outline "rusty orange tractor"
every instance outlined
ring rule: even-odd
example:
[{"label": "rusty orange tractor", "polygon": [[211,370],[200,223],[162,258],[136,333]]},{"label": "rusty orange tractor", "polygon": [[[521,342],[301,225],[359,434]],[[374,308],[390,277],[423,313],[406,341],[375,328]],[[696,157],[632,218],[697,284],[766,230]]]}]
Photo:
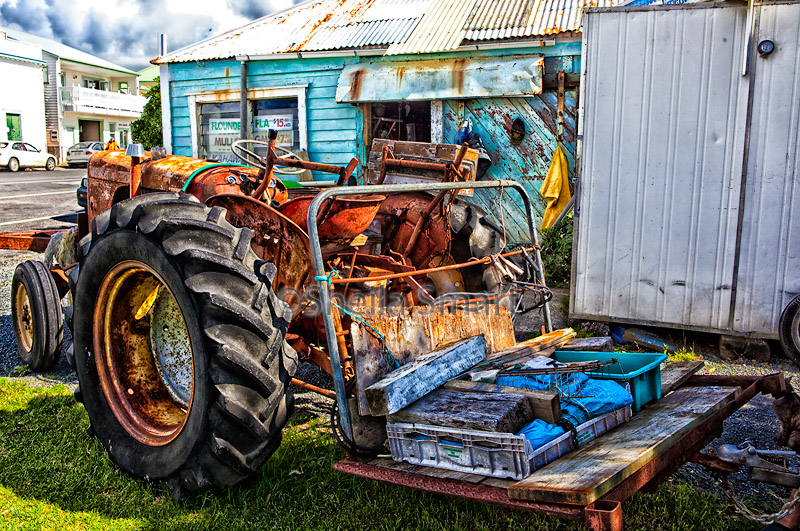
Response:
[{"label": "rusty orange tractor", "polygon": [[[93,431],[115,463],[132,476],[167,482],[176,492],[232,486],[255,471],[279,447],[282,429],[293,410],[292,383],[334,397],[339,409],[335,421],[347,450],[357,453],[345,400],[353,393],[353,346],[347,330],[360,309],[466,304],[480,296],[520,311],[520,291],[533,290],[537,308],[548,300],[537,246],[507,250],[504,235],[478,208],[458,197],[459,190],[520,186],[510,182],[469,180],[468,147],[453,146],[451,160],[417,160],[384,154],[376,185],[352,186],[355,159],[346,167],[308,162],[275,153],[275,134],[267,144],[240,142],[234,146],[244,164],[229,164],[164,154],[163,150],[97,153],[88,164],[87,205],[75,232],[6,236],[5,246],[42,250],[47,242],[48,265],[30,260],[17,267],[12,288],[12,314],[20,355],[34,370],[51,367],[60,354],[62,312],[75,340],[68,359],[77,371],[80,386],[75,396],[86,407]],[[275,177],[276,167],[333,173],[336,186],[299,186]],[[312,362],[333,376],[335,394],[292,378],[300,361]],[[428,183],[384,184],[385,175],[395,170],[441,175]],[[529,212],[529,225],[535,241],[529,198],[520,190]]]}]

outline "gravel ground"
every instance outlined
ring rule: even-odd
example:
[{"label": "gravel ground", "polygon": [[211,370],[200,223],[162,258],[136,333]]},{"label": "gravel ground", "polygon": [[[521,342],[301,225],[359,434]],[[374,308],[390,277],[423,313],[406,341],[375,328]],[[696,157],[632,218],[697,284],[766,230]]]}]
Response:
[{"label": "gravel ground", "polygon": [[[26,259],[41,259],[41,255],[28,252],[0,251],[0,375],[17,377],[33,385],[44,386],[63,384],[72,389],[77,386],[77,378],[73,369],[67,364],[63,355],[55,368],[44,375],[26,373],[18,356],[11,324],[10,307],[10,287],[15,265]],[[772,398],[759,395],[735,414],[725,421],[723,435],[708,447],[715,448],[722,444],[737,444],[748,440],[759,449],[778,449],[774,439],[777,434],[779,423],[771,408]],[[668,330],[660,330],[664,336],[702,356],[705,362],[704,372],[717,374],[760,375],[782,371],[787,376],[798,376],[798,368],[780,357],[780,347],[773,345],[773,360],[769,363],[758,363],[749,361],[733,362],[723,361],[715,357],[715,336]],[[779,505],[777,497],[786,498],[788,492],[784,489],[752,482],[743,470],[730,477],[735,492],[749,501],[752,507],[761,507],[765,510],[775,510]],[[328,415],[332,400],[295,387],[297,423],[312,417]],[[683,481],[709,492],[722,495],[722,490],[718,481],[701,466],[687,463],[673,476],[674,480]],[[298,370],[297,378],[327,389],[333,389],[331,378],[313,365],[302,363]],[[552,306],[554,327],[558,328],[571,325],[564,314],[566,309],[564,302],[565,290],[557,290]],[[542,325],[540,312],[532,312],[517,322],[518,335],[522,340]],[[570,323],[574,326],[602,332],[607,328],[599,323]],[[62,354],[71,345],[71,338],[67,329]]]}]

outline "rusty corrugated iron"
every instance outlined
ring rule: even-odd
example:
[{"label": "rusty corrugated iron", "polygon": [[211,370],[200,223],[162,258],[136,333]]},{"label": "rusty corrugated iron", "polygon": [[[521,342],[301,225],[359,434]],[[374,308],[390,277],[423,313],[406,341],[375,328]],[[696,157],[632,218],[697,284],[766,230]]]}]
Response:
[{"label": "rusty corrugated iron", "polygon": [[429,53],[455,50],[466,41],[480,41],[524,38],[581,30],[583,10],[587,7],[603,7],[617,5],[617,0],[319,0],[301,4],[290,9],[261,18],[246,25],[153,60],[154,64],[222,59],[240,56],[256,56],[388,46],[387,55]]},{"label": "rusty corrugated iron", "polygon": [[291,9],[261,18],[247,25],[156,59],[152,63],[162,63],[213,60],[245,55],[267,55],[315,50],[319,51],[375,45],[386,45],[403,40],[416,24],[423,10],[430,0],[321,0],[302,4]]},{"label": "rusty corrugated iron", "polygon": [[583,9],[589,7],[604,7],[616,5],[616,0],[460,0],[434,0],[416,28],[406,40],[388,47],[386,55],[442,52],[455,50],[466,41],[499,40],[548,35],[570,31],[581,31]]},{"label": "rusty corrugated iron", "polygon": [[464,26],[472,11],[475,1],[453,0],[433,0],[415,29],[408,38],[401,42],[394,44],[387,50],[386,55],[393,55],[415,53],[427,53],[454,50],[460,45],[466,34]]}]

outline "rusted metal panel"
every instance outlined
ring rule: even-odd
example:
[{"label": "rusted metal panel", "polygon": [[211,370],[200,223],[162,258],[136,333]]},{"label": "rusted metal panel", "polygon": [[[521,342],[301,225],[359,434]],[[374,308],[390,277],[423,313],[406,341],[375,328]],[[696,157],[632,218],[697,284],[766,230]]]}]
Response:
[{"label": "rusted metal panel", "polygon": [[9,250],[28,250],[36,252],[44,252],[52,236],[59,232],[68,230],[70,229],[57,229],[53,230],[13,232],[0,233],[0,249]]},{"label": "rusted metal panel", "polygon": [[364,463],[349,459],[344,459],[333,465],[334,470],[351,475],[417,489],[429,492],[495,505],[506,508],[525,510],[556,517],[568,519],[581,519],[584,511],[579,507],[563,505],[526,502],[509,499],[506,488],[471,483],[455,479],[431,477],[414,472],[425,468],[402,463],[398,464],[406,470],[398,470],[396,465],[391,468]]},{"label": "rusted metal panel", "polygon": [[234,226],[248,228],[253,231],[252,248],[259,257],[274,264],[276,272],[272,288],[278,296],[290,304],[295,312],[299,311],[297,304],[306,286],[312,279],[312,264],[307,260],[311,253],[307,234],[289,219],[267,205],[254,199],[240,195],[218,195],[207,200],[207,206],[220,206],[227,209],[226,218]]},{"label": "rusted metal panel", "polygon": [[[333,240],[352,239],[364,232],[369,226],[377,214],[381,203],[387,197],[379,195],[343,199],[334,199],[325,207],[325,211],[318,222],[319,226],[319,236],[321,240]],[[280,212],[289,218],[305,231],[307,231],[307,213],[314,196],[302,196],[284,203],[280,208]]]},{"label": "rusted metal panel", "polygon": [[352,103],[374,101],[427,100],[458,98],[473,98],[534,95],[542,92],[543,56],[536,54],[509,56],[421,60],[406,62],[388,62],[350,65],[343,69],[337,86],[336,101]]}]

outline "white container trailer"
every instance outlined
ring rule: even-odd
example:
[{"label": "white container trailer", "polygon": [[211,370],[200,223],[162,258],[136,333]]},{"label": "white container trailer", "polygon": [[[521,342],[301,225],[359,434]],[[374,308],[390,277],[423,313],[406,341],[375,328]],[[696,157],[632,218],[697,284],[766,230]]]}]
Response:
[{"label": "white container trailer", "polygon": [[[576,211],[570,310],[571,317],[644,324],[777,339],[781,313],[800,292],[800,4],[796,1],[742,3],[729,2],[592,9],[585,14],[583,39],[582,126],[583,141],[582,168]],[[798,318],[792,335],[798,340]]]}]

